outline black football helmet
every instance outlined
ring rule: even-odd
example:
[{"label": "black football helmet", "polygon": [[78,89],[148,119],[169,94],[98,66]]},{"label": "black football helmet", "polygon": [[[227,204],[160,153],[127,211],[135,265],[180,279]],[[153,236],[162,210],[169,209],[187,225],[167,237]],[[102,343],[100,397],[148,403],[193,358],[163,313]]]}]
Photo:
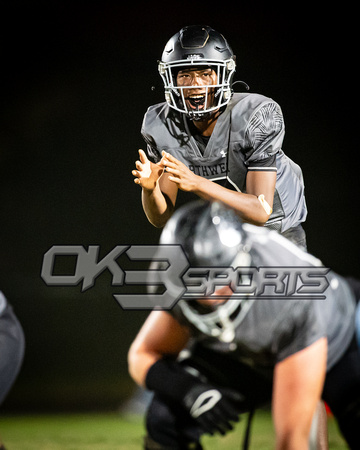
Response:
[{"label": "black football helmet", "polygon": [[[221,108],[228,104],[232,96],[232,80],[236,69],[235,56],[226,39],[219,33],[209,26],[199,26],[195,25],[184,27],[170,39],[166,45],[158,65],[158,69],[165,88],[165,97],[170,107],[186,115],[193,120],[203,120]],[[184,89],[198,89],[198,86],[177,86],[176,79],[178,71],[194,68],[208,68],[212,68],[217,73],[217,83],[206,86],[206,93],[202,103],[202,108],[197,110],[191,110],[186,105],[184,94]],[[214,90],[214,100],[209,100],[210,96],[208,94]]]},{"label": "black football helmet", "polygon": [[[187,204],[177,210],[165,226],[160,238],[160,244],[177,244],[181,245],[192,267],[250,267],[251,260],[250,245],[240,219],[233,210],[229,209],[219,202],[209,203],[199,200]],[[201,331],[208,335],[216,337],[225,342],[231,342],[235,336],[235,329],[243,319],[254,300],[248,298],[240,299],[230,299],[212,309],[206,308],[201,308],[196,300],[180,300],[178,304],[186,318]]]}]

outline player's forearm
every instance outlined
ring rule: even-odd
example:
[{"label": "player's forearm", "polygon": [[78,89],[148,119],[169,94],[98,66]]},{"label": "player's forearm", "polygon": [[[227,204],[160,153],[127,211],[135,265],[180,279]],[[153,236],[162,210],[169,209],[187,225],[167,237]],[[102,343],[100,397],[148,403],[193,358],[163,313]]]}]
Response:
[{"label": "player's forearm", "polygon": [[145,387],[145,382],[147,373],[151,366],[161,358],[161,355],[155,353],[145,352],[141,352],[134,350],[131,347],[128,356],[128,367],[129,373],[133,380],[140,386]]},{"label": "player's forearm", "polygon": [[210,201],[220,201],[231,208],[237,211],[242,219],[246,222],[252,223],[260,226],[265,224],[269,217],[259,200],[255,195],[247,194],[230,190],[202,177],[198,177],[198,182],[194,193],[205,200]]},{"label": "player's forearm", "polygon": [[154,190],[150,190],[142,189],[142,203],[144,211],[148,219],[151,224],[158,228],[163,227],[171,215],[173,211],[173,209],[160,189],[158,183]]}]

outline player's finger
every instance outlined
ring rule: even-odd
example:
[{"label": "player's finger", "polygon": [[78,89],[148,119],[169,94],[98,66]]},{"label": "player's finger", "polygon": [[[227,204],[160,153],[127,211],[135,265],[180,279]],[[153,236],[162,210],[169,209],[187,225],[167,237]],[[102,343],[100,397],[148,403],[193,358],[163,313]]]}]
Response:
[{"label": "player's finger", "polygon": [[173,176],[169,176],[168,178],[169,180],[174,182],[178,184],[180,184],[181,180],[178,178]]},{"label": "player's finger", "polygon": [[143,169],[143,163],[139,162],[141,161],[137,161],[136,160],[135,165],[138,171],[142,171]]},{"label": "player's finger", "polygon": [[180,176],[180,171],[178,169],[170,167],[171,166],[166,166],[166,172],[168,172],[178,176]]},{"label": "player's finger", "polygon": [[167,167],[171,167],[175,168],[179,165],[178,164],[170,161],[166,159],[163,160],[163,165]]},{"label": "player's finger", "polygon": [[179,162],[176,158],[171,155],[170,153],[164,151],[163,150],[162,155],[166,157],[166,159],[170,161],[175,163],[178,162]]},{"label": "player's finger", "polygon": [[139,151],[139,154],[140,160],[143,164],[147,162],[148,161],[147,157],[145,153],[142,149],[139,149],[138,153]]},{"label": "player's finger", "polygon": [[165,166],[164,161],[164,156],[157,164],[162,167],[164,167]]}]

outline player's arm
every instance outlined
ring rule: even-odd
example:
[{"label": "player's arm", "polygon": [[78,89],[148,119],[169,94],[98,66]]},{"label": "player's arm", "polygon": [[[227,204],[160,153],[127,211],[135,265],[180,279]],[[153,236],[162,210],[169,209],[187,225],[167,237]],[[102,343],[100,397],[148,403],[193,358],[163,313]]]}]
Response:
[{"label": "player's arm", "polygon": [[157,227],[163,227],[173,212],[177,195],[178,188],[177,185],[169,181],[169,174],[164,173],[164,168],[161,160],[157,165],[149,161],[144,151],[139,149],[139,159],[136,163],[136,170],[131,171],[134,177],[134,182],[142,187],[142,205],[145,213],[150,223]]},{"label": "player's arm", "polygon": [[[166,173],[170,174],[168,180],[178,185],[181,190],[192,192],[205,200],[212,201],[220,201],[236,211],[244,221],[263,226],[270,217],[276,181],[276,172],[263,170],[259,171],[249,171],[247,176],[246,185],[247,193],[236,192],[221,186],[207,179],[195,174],[190,170],[181,162],[168,153],[163,152],[163,163],[166,168]],[[269,206],[267,210],[258,198],[262,194]]]},{"label": "player's arm", "polygon": [[142,205],[145,213],[150,223],[156,227],[159,228],[163,227],[174,211],[178,188],[173,183],[169,181],[169,175],[164,173],[158,181],[153,189],[142,188]]},{"label": "player's arm", "polygon": [[128,354],[128,361],[129,373],[137,384],[144,386],[147,373],[149,369],[157,361],[166,356],[176,356],[184,347],[188,341],[190,336],[188,328],[182,325],[173,317],[168,313],[164,311],[153,311],[150,314],[130,347]]},{"label": "player's arm", "polygon": [[212,434],[216,432],[224,434],[233,428],[232,422],[237,422],[239,415],[240,407],[243,397],[235,390],[216,387],[201,380],[195,375],[191,374],[179,363],[168,356],[175,356],[184,348],[190,336],[188,328],[182,326],[175,318],[163,311],[153,311],[150,315],[130,348],[128,361],[130,374],[137,383],[182,405],[205,432]]},{"label": "player's arm", "polygon": [[273,399],[272,403],[273,417],[276,434],[276,450],[307,450],[309,443],[309,437],[312,420],[321,396],[326,370],[327,348],[327,342],[326,338],[320,338],[319,340],[302,350],[293,354],[277,364],[275,368],[274,377]]}]

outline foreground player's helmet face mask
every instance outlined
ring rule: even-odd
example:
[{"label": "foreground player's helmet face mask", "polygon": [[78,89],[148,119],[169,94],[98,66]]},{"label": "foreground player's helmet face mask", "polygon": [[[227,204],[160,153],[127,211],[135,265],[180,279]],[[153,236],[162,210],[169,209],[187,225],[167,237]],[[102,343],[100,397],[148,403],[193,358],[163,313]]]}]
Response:
[{"label": "foreground player's helmet face mask", "polygon": [[[165,47],[161,60],[158,65],[158,69],[164,83],[166,100],[170,107],[186,115],[193,120],[205,120],[214,113],[228,104],[232,96],[232,81],[236,66],[235,57],[225,38],[219,33],[208,26],[189,26],[183,28],[169,40]],[[189,81],[182,85],[177,76],[180,71],[204,71],[209,69],[213,71],[212,76],[208,78],[208,84],[200,81],[200,87],[194,76],[187,78],[195,84],[189,84]]]},{"label": "foreground player's helmet face mask", "polygon": [[[246,235],[240,220],[232,210],[226,208],[219,203],[208,204],[201,201],[196,201],[178,209],[163,230],[160,241],[161,244],[180,244],[188,258],[191,267],[249,267],[251,262],[250,249],[249,245],[246,241]],[[243,319],[252,303],[249,299],[230,299],[220,302],[214,301],[214,307],[210,308],[195,300],[180,300],[179,304],[185,317],[202,332],[211,336],[216,337],[225,342],[231,342],[235,336],[235,329]]]}]

